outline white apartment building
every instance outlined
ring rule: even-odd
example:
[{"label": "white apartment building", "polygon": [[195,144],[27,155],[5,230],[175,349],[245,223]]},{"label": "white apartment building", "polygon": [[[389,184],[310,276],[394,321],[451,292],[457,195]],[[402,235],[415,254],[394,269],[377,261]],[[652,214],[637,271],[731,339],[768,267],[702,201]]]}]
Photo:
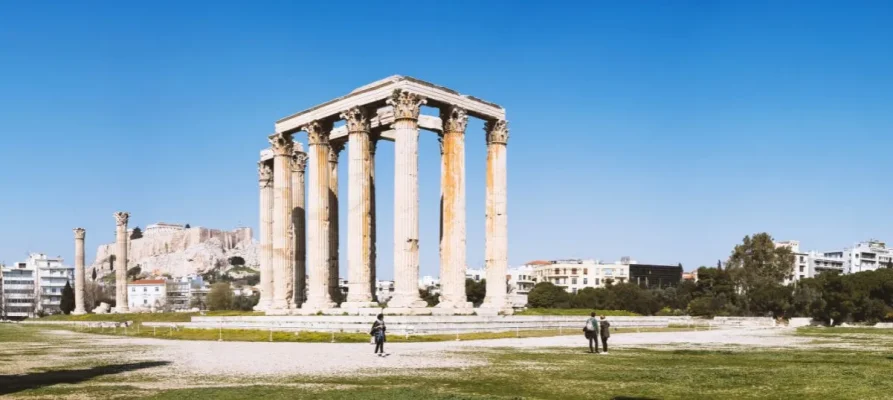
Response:
[{"label": "white apartment building", "polygon": [[813,251],[805,252],[800,250],[800,242],[796,240],[775,242],[776,247],[787,247],[793,252],[795,257],[793,269],[784,283],[791,283],[806,278],[811,278],[828,271],[837,271],[843,274],[848,274],[874,270],[885,267],[893,262],[893,249],[887,248],[884,242],[873,240],[857,243],[841,250],[822,252]]},{"label": "white apartment building", "polygon": [[0,266],[0,286],[3,290],[0,294],[0,319],[22,319],[34,316],[37,304],[35,300],[36,294],[36,269],[25,262],[19,262],[8,266]]},{"label": "white apartment building", "polygon": [[589,260],[569,259],[571,260],[540,261],[528,264],[534,269],[535,282],[550,282],[557,286],[561,287],[571,293],[575,293],[580,290],[587,287],[597,288],[604,287],[610,281],[617,283],[626,283],[629,279],[629,264],[636,262],[627,260],[611,263],[605,263],[595,260]]},{"label": "white apartment building", "polygon": [[376,280],[376,298],[378,302],[382,303],[386,303],[393,295],[395,289],[394,285],[394,281],[390,280]]},{"label": "white apartment building", "polygon": [[527,302],[527,296],[529,292],[536,284],[534,267],[528,263],[528,265],[508,269],[509,281],[509,299],[514,308],[520,308],[526,306]]},{"label": "white apartment building", "polygon": [[128,298],[128,304],[131,309],[160,309],[165,307],[167,299],[167,283],[164,279],[148,280],[137,280],[127,284]]},{"label": "white apartment building", "polygon": [[29,256],[28,262],[33,264],[37,268],[38,278],[37,287],[40,298],[38,308],[43,310],[48,313],[56,313],[61,312],[60,306],[64,287],[68,282],[73,288],[74,282],[74,267],[62,265],[63,259],[47,257],[45,254],[38,254],[36,253]]}]

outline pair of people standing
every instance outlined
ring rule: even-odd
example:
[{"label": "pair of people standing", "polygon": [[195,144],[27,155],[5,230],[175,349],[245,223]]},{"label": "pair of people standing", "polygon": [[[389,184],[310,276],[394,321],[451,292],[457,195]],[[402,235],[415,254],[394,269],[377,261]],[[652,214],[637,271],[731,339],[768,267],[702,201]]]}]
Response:
[{"label": "pair of people standing", "polygon": [[593,312],[588,320],[587,320],[583,330],[586,338],[587,338],[589,343],[590,353],[599,353],[599,340],[600,338],[604,354],[608,354],[608,349],[607,342],[610,335],[610,323],[602,316],[598,319],[595,312]]}]

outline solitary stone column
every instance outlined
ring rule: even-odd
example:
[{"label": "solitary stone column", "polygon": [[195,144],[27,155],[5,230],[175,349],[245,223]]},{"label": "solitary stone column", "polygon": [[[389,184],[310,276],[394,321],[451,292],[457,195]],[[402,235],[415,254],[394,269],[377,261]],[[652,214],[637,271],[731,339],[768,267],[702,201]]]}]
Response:
[{"label": "solitary stone column", "polygon": [[329,239],[329,272],[328,289],[332,300],[336,299],[340,292],[339,281],[339,261],[340,257],[339,252],[339,206],[338,173],[338,164],[340,152],[344,149],[344,141],[330,142],[328,155],[329,169],[329,218],[330,222]]},{"label": "solitary stone column", "polygon": [[441,110],[441,119],[443,123],[442,152],[441,240],[440,269],[441,293],[438,308],[449,309],[454,313],[472,313],[472,304],[467,301],[465,289],[466,261],[466,208],[465,185],[465,156],[464,135],[467,122],[467,115],[464,109],[454,106],[449,106]]},{"label": "solitary stone column", "polygon": [[370,148],[369,163],[370,201],[369,207],[370,207],[369,229],[370,237],[370,271],[369,282],[371,295],[373,304],[377,306],[377,261],[377,247],[376,202],[375,179],[375,157],[377,145],[379,139],[378,135],[370,135]]},{"label": "solitary stone column", "polygon": [[126,276],[128,263],[128,249],[127,226],[129,218],[129,213],[125,212],[117,212],[114,214],[116,221],[116,255],[115,270],[116,284],[116,300],[115,313],[125,313],[129,311]]},{"label": "solitary stone column", "polygon": [[314,310],[328,309],[334,307],[328,288],[330,272],[330,238],[329,199],[330,185],[328,160],[329,156],[329,134],[332,127],[330,122],[315,121],[301,128],[308,133],[309,151],[309,162],[310,168],[308,190],[308,252],[309,286],[308,297],[302,308]]},{"label": "solitary stone column", "polygon": [[372,155],[371,148],[369,119],[366,110],[360,107],[354,107],[340,115],[346,120],[349,136],[348,142],[349,148],[348,228],[348,292],[346,302],[342,304],[342,308],[353,308],[374,307],[372,291],[369,284],[372,273],[372,205],[371,164],[370,159]]},{"label": "solitary stone column", "polygon": [[487,284],[485,300],[481,307],[498,312],[511,312],[510,306],[507,302],[506,274],[508,265],[507,252],[507,179],[506,146],[509,135],[508,124],[505,120],[487,121],[485,127],[488,151],[486,173],[486,209],[485,264]]},{"label": "solitary stone column", "polygon": [[75,275],[74,280],[75,304],[75,308],[72,314],[77,315],[86,314],[84,301],[85,289],[85,230],[82,228],[74,228],[75,244]]},{"label": "solitary stone column", "polygon": [[303,151],[303,147],[299,142],[295,142],[294,147],[292,165],[292,200],[293,210],[292,217],[294,229],[294,246],[295,250],[294,271],[295,288],[294,293],[294,305],[299,308],[304,302],[306,297],[306,215],[305,188],[305,175],[307,160],[307,153]]},{"label": "solitary stone column", "polygon": [[262,160],[258,165],[260,199],[259,204],[260,216],[259,235],[260,247],[259,252],[260,276],[260,296],[258,304],[253,308],[257,311],[265,311],[271,307],[274,293],[272,262],[273,255],[272,250],[272,228],[274,199],[273,190],[273,173],[272,162]]},{"label": "solitary stone column", "polygon": [[271,310],[286,310],[294,308],[293,302],[294,278],[293,262],[294,258],[294,228],[292,222],[292,191],[291,184],[293,143],[291,134],[279,133],[270,137],[271,147],[274,153],[273,182],[273,220],[272,224],[273,236],[272,240],[273,248],[273,277],[274,295]]},{"label": "solitary stone column", "polygon": [[415,307],[424,307],[428,304],[420,298],[418,290],[419,266],[419,237],[418,152],[419,142],[418,119],[421,105],[427,103],[423,97],[398,88],[386,102],[394,108],[395,152],[395,212],[394,230],[395,294],[387,304],[392,308]]}]

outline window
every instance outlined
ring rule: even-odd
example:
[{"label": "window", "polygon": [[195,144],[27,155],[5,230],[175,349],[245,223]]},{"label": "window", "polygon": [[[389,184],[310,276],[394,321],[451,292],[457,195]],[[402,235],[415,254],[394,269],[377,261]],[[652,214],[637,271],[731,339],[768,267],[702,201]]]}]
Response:
[{"label": "window", "polygon": [[595,278],[595,284],[596,286],[600,285],[600,280],[599,278]]},{"label": "window", "polygon": [[557,267],[555,270],[554,268],[554,273],[555,275],[559,275],[560,273],[560,271]]},{"label": "window", "polygon": [[572,268],[572,275],[577,275],[577,270],[576,268]]},{"label": "window", "polygon": [[155,287],[155,292],[158,292],[159,291],[159,287]]},{"label": "window", "polygon": [[583,285],[587,285],[588,283],[588,278],[585,278],[584,276],[583,281]]},{"label": "window", "polygon": [[147,304],[147,299],[143,299],[143,303],[144,305]]},{"label": "window", "polygon": [[575,285],[577,284],[577,278],[572,278],[572,284]]},{"label": "window", "polygon": [[136,292],[136,288],[134,287],[132,287],[131,290],[132,293],[135,293]]},{"label": "window", "polygon": [[588,275],[588,268],[584,268],[583,271],[583,273],[584,275]]},{"label": "window", "polygon": [[803,272],[803,268],[804,268],[801,264],[800,268],[800,272]]},{"label": "window", "polygon": [[143,291],[144,293],[147,292],[147,288],[145,287],[143,287]]}]

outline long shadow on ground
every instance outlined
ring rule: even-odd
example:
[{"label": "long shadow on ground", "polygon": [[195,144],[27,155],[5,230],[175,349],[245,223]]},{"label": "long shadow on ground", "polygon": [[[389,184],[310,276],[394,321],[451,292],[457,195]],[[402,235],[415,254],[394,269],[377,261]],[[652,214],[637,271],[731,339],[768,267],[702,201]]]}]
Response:
[{"label": "long shadow on ground", "polygon": [[29,373],[18,375],[0,375],[0,395],[10,394],[21,391],[59,384],[75,384],[104,375],[110,375],[143,369],[169,365],[169,361],[150,361],[146,362],[132,363],[99,366],[87,369],[80,369]]}]

